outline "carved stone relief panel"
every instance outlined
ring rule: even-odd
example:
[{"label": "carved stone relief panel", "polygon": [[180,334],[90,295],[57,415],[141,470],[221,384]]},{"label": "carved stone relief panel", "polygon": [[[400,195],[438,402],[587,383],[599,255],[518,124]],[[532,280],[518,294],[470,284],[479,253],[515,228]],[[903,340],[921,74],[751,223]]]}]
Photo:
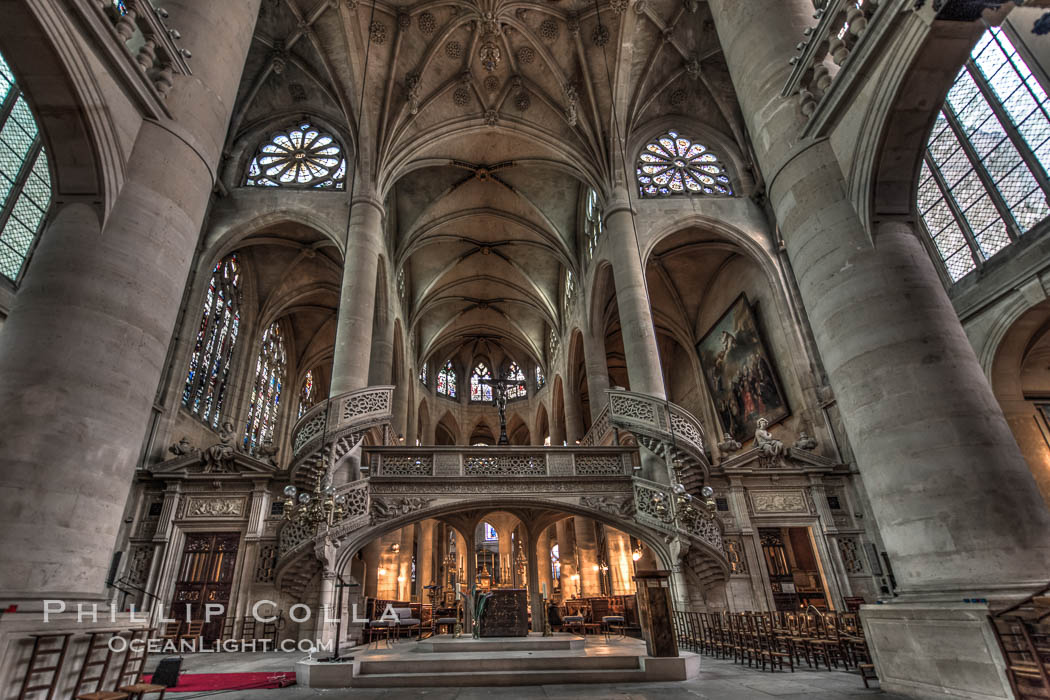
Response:
[{"label": "carved stone relief panel", "polygon": [[127,582],[139,587],[145,586],[149,575],[149,570],[152,559],[153,546],[148,544],[139,544],[131,547],[129,554],[129,561],[127,570],[125,574]]},{"label": "carved stone relief panel", "polygon": [[213,497],[189,496],[183,498],[180,504],[180,517],[187,518],[232,517],[241,518],[245,515],[247,498],[243,496],[227,497]]},{"label": "carved stone relief panel", "polygon": [[805,493],[801,489],[791,490],[763,491],[749,490],[748,493],[752,510],[756,515],[763,514],[808,514],[810,510]]},{"label": "carved stone relief panel", "polygon": [[270,583],[274,582],[278,553],[278,546],[276,542],[265,543],[260,545],[254,580],[257,583]]},{"label": "carved stone relief panel", "polygon": [[838,545],[845,569],[848,574],[859,574],[864,572],[864,567],[863,562],[860,556],[860,547],[856,537],[838,537]]}]

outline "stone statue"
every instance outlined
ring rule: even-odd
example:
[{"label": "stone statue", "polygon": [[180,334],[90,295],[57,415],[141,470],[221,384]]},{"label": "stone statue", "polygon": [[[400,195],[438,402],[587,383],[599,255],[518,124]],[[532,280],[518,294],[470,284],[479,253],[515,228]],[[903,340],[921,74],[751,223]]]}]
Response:
[{"label": "stone statue", "polygon": [[192,446],[187,437],[183,436],[178,442],[169,446],[168,451],[177,456],[185,456],[196,452],[196,448]]},{"label": "stone statue", "polygon": [[755,435],[755,446],[759,448],[766,456],[774,458],[781,456],[784,451],[784,445],[781,441],[776,439],[768,430],[769,423],[767,419],[763,417],[758,419]]},{"label": "stone statue", "polygon": [[278,468],[277,456],[279,448],[273,445],[272,439],[271,437],[267,437],[263,444],[257,449],[257,453],[260,459],[267,462],[273,466]]},{"label": "stone statue", "polygon": [[723,441],[718,443],[717,446],[722,453],[731,453],[741,449],[742,445],[739,441],[735,440],[729,432],[725,432],[723,436]]},{"label": "stone statue", "polygon": [[222,423],[219,433],[221,441],[206,449],[202,458],[203,469],[205,473],[228,471],[232,469],[235,450],[234,442],[236,435],[232,421],[227,420]]},{"label": "stone statue", "polygon": [[804,431],[800,431],[798,438],[793,446],[796,449],[811,451],[817,447],[818,443],[816,439],[810,436]]}]

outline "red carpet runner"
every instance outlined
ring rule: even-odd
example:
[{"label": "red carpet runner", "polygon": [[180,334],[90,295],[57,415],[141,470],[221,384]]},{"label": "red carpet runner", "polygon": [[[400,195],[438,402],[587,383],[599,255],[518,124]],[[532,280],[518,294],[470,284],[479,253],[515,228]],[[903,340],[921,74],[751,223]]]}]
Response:
[{"label": "red carpet runner", "polygon": [[[224,690],[281,688],[295,683],[296,676],[295,672],[258,672],[253,673],[191,674],[183,673],[179,675],[178,684],[168,689],[168,692],[192,692]],[[148,682],[151,676],[143,675],[143,682]]]}]

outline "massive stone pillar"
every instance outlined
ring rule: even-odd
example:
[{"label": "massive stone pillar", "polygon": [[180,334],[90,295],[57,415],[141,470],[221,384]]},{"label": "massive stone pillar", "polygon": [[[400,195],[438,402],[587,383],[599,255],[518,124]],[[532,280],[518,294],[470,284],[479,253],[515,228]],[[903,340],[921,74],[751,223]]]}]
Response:
[{"label": "massive stone pillar", "polygon": [[607,391],[610,387],[605,340],[601,334],[583,333],[583,345],[588,386],[589,404],[592,426],[608,403]]},{"label": "massive stone pillar", "polygon": [[166,102],[175,119],[143,122],[126,166],[126,179],[101,232],[96,214],[85,205],[56,203],[56,211],[37,248],[0,337],[0,412],[5,418],[0,441],[0,534],[0,600],[14,602],[45,598],[101,599],[119,524],[216,173],[216,168],[261,0],[222,4],[175,0],[164,5],[182,33],[181,43],[194,54],[193,75],[176,77]]},{"label": "massive stone pillar", "polygon": [[[988,643],[984,607],[961,603],[962,599],[1007,598],[1043,585],[1050,572],[1050,516],[924,247],[908,221],[885,219],[874,223],[870,237],[845,192],[843,173],[827,141],[798,144],[800,114],[795,103],[780,96],[802,28],[811,23],[812,4],[801,0],[710,0],[709,4],[737,90],[806,310],[900,589],[899,605],[866,608],[877,665],[896,692],[942,693],[964,672],[973,697],[1000,697],[1002,688],[994,642]],[[969,652],[964,666],[954,651],[962,646],[986,651]]]},{"label": "massive stone pillar", "polygon": [[605,211],[606,233],[609,242],[616,296],[631,390],[663,398],[665,391],[648,293],[633,221],[634,214],[624,188],[618,187],[614,191]]},{"label": "massive stone pillar", "polygon": [[349,233],[347,240],[333,360],[332,396],[368,386],[373,332],[378,265],[384,246],[382,223],[385,211],[382,204],[375,196],[360,194],[355,196],[351,206]]},{"label": "massive stone pillar", "polygon": [[580,568],[582,597],[598,596],[602,594],[600,579],[601,572],[597,569],[599,560],[597,539],[595,535],[595,523],[589,518],[575,515],[572,519],[576,545],[576,553]]},{"label": "massive stone pillar", "polygon": [[557,522],[555,527],[559,554],[561,577],[561,595],[563,600],[578,596],[583,582],[578,578],[572,578],[579,575],[579,563],[575,539],[573,518],[565,518]]},{"label": "massive stone pillar", "polygon": [[575,386],[566,385],[563,395],[563,401],[565,414],[566,434],[565,438],[570,446],[575,445],[583,436],[584,430],[579,397]]}]

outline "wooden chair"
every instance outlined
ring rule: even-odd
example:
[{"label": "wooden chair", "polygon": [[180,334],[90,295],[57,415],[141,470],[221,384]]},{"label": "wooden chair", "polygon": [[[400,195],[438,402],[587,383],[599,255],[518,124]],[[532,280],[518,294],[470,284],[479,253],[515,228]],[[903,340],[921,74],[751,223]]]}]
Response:
[{"label": "wooden chair", "polygon": [[[72,633],[46,635],[33,635],[34,643],[23,682],[17,700],[24,700],[31,695],[35,698],[39,697],[37,693],[46,691],[45,700],[50,700],[53,696],[57,685]],[[51,674],[50,679],[45,682],[41,679],[32,678],[42,674]],[[44,659],[57,657],[56,661],[48,661]]]},{"label": "wooden chair", "polygon": [[256,638],[256,619],[247,617],[243,620],[241,634],[241,641],[254,641]]},{"label": "wooden chair", "polygon": [[[186,626],[186,631],[180,637],[180,642],[184,640],[191,640],[194,651],[199,651],[199,647],[203,643],[202,634],[204,623],[203,621],[189,621]],[[181,651],[181,643],[180,648]]]},{"label": "wooden chair", "polygon": [[[129,696],[128,692],[118,691],[105,691],[102,687],[110,667],[114,652],[109,642],[118,635],[118,631],[113,630],[107,631],[97,631],[90,633],[84,658],[73,691],[76,700],[126,700]],[[81,688],[86,684],[93,684],[93,688],[84,693],[80,693]],[[89,675],[92,669],[100,669],[97,675]],[[98,659],[98,653],[105,651],[104,655]]]},{"label": "wooden chair", "polygon": [[[123,660],[117,682],[118,690],[127,693],[130,700],[141,700],[146,695],[159,694],[157,700],[162,700],[167,690],[166,686],[149,683],[144,683],[141,679],[147,654],[147,641],[151,630],[131,630],[129,637],[127,651]],[[140,640],[142,645],[132,644]],[[134,650],[137,645],[138,651]]]},{"label": "wooden chair", "polygon": [[233,639],[236,619],[232,616],[228,616],[224,618],[222,630],[219,638],[224,641]]},{"label": "wooden chair", "polygon": [[162,641],[162,644],[166,646],[169,641],[177,650],[178,642],[183,623],[179,621],[165,623],[158,638]]}]

